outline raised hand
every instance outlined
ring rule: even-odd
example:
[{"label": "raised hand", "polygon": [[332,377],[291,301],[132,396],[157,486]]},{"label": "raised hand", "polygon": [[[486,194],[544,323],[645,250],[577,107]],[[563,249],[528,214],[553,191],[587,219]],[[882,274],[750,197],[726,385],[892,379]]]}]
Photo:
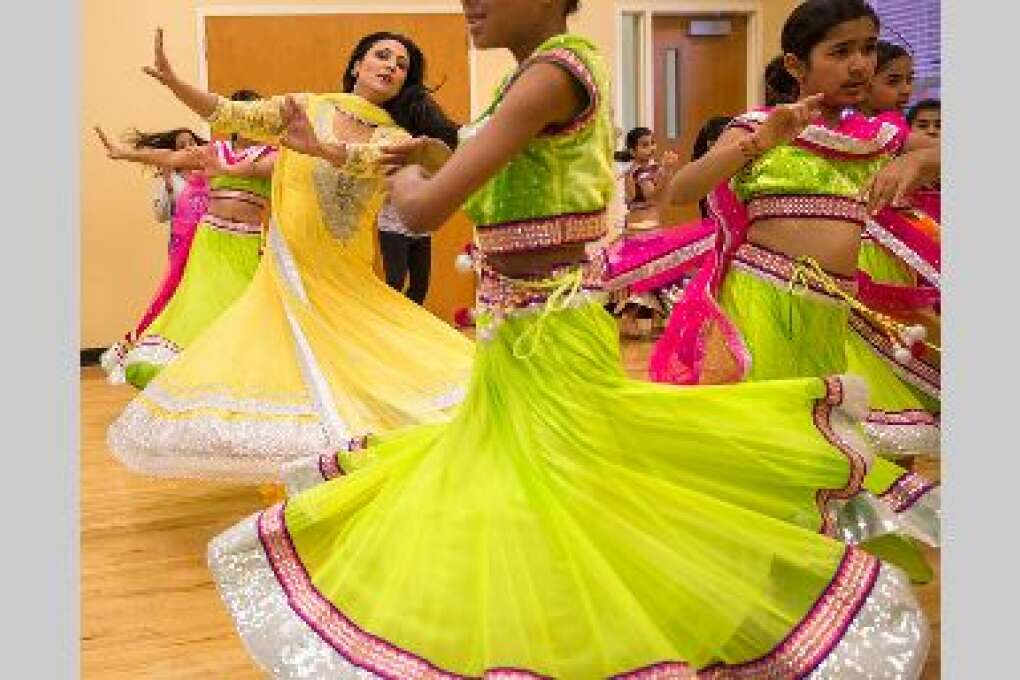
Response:
[{"label": "raised hand", "polygon": [[679,164],[680,160],[678,154],[668,150],[663,153],[661,162],[665,170],[671,170]]},{"label": "raised hand", "polygon": [[172,83],[176,80],[176,76],[165,55],[163,44],[163,28],[157,28],[155,34],[154,55],[153,66],[146,66],[142,69],[145,73],[154,78],[164,85],[168,85]]},{"label": "raised hand", "polygon": [[427,137],[416,137],[384,146],[380,150],[380,164],[385,174],[391,174],[408,165],[420,165],[429,172],[434,172],[445,163],[452,153],[445,143],[440,140]]},{"label": "raised hand", "polygon": [[779,145],[793,140],[810,124],[821,115],[821,103],[825,94],[819,93],[791,104],[779,105],[772,110],[767,118],[753,135],[762,151],[767,150]]},{"label": "raised hand", "polygon": [[94,129],[105,148],[109,158],[116,160],[124,159],[128,157],[129,149],[127,146],[110,140],[99,126],[94,126]]},{"label": "raised hand", "polygon": [[407,165],[420,164],[426,138],[422,137],[416,137],[389,144],[381,147],[379,162],[385,174],[392,174]]},{"label": "raised hand", "polygon": [[295,151],[309,155],[320,157],[324,155],[323,145],[317,137],[305,111],[301,108],[293,97],[287,95],[282,106],[281,114],[285,128],[284,132],[280,139],[282,145]]},{"label": "raised hand", "polygon": [[215,175],[226,174],[224,164],[213,143],[210,143],[205,145],[189,147],[180,151],[188,156],[189,165],[200,170],[210,177]]},{"label": "raised hand", "polygon": [[924,161],[934,153],[934,149],[924,149],[896,157],[872,177],[862,190],[860,199],[866,203],[869,214],[874,214],[887,206],[897,207],[905,205],[905,197],[918,187],[931,181],[938,174],[931,171]]}]

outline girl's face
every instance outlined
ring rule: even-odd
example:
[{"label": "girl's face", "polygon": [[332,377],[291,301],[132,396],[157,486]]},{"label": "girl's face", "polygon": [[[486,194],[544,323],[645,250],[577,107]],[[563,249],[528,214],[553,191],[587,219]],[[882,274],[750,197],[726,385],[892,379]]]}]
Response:
[{"label": "girl's face", "polygon": [[928,136],[936,140],[940,140],[941,126],[941,116],[940,109],[924,109],[918,112],[911,126],[912,130]]},{"label": "girl's face", "polygon": [[541,25],[550,9],[549,2],[541,0],[461,0],[463,10],[474,46],[479,49],[508,47],[526,42],[532,27]]},{"label": "girl's face", "polygon": [[383,104],[397,95],[403,86],[406,79],[410,63],[410,58],[406,47],[398,40],[386,39],[374,43],[360,60],[354,65],[355,77],[353,92],[376,104]]},{"label": "girl's face", "polygon": [[901,56],[892,60],[876,73],[871,82],[867,99],[868,107],[872,112],[879,113],[894,110],[903,110],[908,104],[913,89],[913,78],[912,59],[908,56]]},{"label": "girl's face", "polygon": [[645,135],[639,139],[635,147],[632,152],[635,160],[640,163],[645,163],[652,159],[657,149],[657,146],[654,137],[650,135]]},{"label": "girl's face", "polygon": [[182,131],[177,134],[174,141],[175,150],[180,150],[198,145],[197,141],[191,133],[186,131]]},{"label": "girl's face", "polygon": [[877,25],[866,16],[857,19],[841,23],[829,30],[823,39],[812,48],[806,64],[794,55],[788,55],[787,66],[800,84],[801,97],[824,92],[824,105],[834,109],[846,108],[859,105],[866,95],[869,83],[874,75],[876,64]]}]

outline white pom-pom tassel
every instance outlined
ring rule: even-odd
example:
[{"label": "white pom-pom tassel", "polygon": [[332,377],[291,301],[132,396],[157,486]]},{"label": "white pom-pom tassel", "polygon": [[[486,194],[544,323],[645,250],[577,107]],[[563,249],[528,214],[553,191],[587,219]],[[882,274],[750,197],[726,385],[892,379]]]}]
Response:
[{"label": "white pom-pom tassel", "polygon": [[118,365],[111,369],[107,376],[108,383],[112,385],[121,385],[126,383],[126,374],[123,366]]},{"label": "white pom-pom tassel", "polygon": [[113,345],[103,352],[100,357],[99,362],[100,367],[106,372],[108,373],[114,369],[119,362],[118,351],[119,347],[119,343]]},{"label": "white pom-pom tassel", "polygon": [[117,385],[124,384],[126,381],[125,369],[123,363],[127,351],[127,347],[118,342],[107,349],[100,357],[100,366],[107,375],[107,380],[110,384]]},{"label": "white pom-pom tassel", "polygon": [[473,271],[474,267],[474,261],[470,254],[464,253],[460,253],[455,259],[455,267],[458,272],[465,273]]},{"label": "white pom-pom tassel", "polygon": [[927,331],[922,325],[912,325],[905,328],[901,335],[905,343],[910,346],[922,341],[927,337]]},{"label": "white pom-pom tassel", "polygon": [[913,358],[911,351],[905,347],[897,347],[894,353],[895,360],[901,364],[906,364],[911,362]]}]

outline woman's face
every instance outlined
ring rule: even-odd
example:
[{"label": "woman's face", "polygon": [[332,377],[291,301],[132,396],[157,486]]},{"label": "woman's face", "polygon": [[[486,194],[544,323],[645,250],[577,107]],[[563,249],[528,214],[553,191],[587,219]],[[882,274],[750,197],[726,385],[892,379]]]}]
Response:
[{"label": "woman's face", "polygon": [[354,66],[355,81],[353,92],[376,104],[383,104],[397,95],[405,83],[410,63],[410,57],[407,49],[399,40],[385,39],[373,44],[359,61]]},{"label": "woman's face", "polygon": [[197,141],[191,133],[186,131],[182,131],[177,134],[174,141],[175,150],[180,150],[198,145]]},{"label": "woman's face", "polygon": [[875,113],[880,113],[893,110],[903,110],[908,104],[913,88],[913,76],[912,59],[908,56],[902,56],[891,60],[872,79],[868,96],[868,108]]}]

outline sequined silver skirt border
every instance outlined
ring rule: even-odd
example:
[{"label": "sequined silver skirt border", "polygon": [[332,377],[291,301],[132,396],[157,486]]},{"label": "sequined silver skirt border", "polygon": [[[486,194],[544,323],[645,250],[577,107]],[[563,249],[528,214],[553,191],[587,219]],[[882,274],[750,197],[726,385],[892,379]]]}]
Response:
[{"label": "sequined silver skirt border", "polygon": [[909,507],[898,511],[889,503],[867,492],[862,493],[847,501],[840,502],[836,514],[836,530],[834,538],[850,545],[856,545],[883,535],[896,534],[910,536],[936,548],[941,546],[941,498],[940,491],[937,486]]},{"label": "sequined silver skirt border", "polygon": [[[136,397],[109,428],[107,434],[108,447],[121,462],[136,472],[160,477],[212,479],[242,483],[278,482],[283,480],[286,465],[305,458],[314,458],[343,449],[347,441],[332,436],[315,404],[282,404],[254,399],[237,399],[215,394],[207,394],[179,397],[163,393],[155,382],[142,394],[181,417],[164,418],[154,413]],[[453,386],[431,401],[435,409],[452,408],[464,398],[464,387]],[[228,409],[235,417],[190,413],[204,409]]]},{"label": "sequined silver skirt border", "polygon": [[296,421],[292,419],[226,419],[213,416],[200,416],[171,420],[156,417],[143,405],[133,400],[107,431],[108,449],[127,467],[137,472],[159,477],[212,479],[242,483],[255,483],[281,480],[285,463],[307,456],[324,454],[331,450],[324,427],[317,421]]},{"label": "sequined silver skirt border", "polygon": [[[256,513],[210,541],[208,562],[222,598],[248,651],[265,673],[279,680],[305,680],[313,678],[344,680],[371,680],[383,677],[351,664],[292,609],[259,539]],[[930,628],[905,575],[895,567],[883,564],[879,570],[875,585],[838,643],[808,676],[812,680],[916,680],[920,677],[931,642]],[[720,680],[727,676],[715,670],[712,677]]]},{"label": "sequined silver skirt border", "polygon": [[873,415],[863,422],[863,426],[876,451],[891,458],[924,455],[939,457],[941,453],[941,432],[939,422],[933,418],[930,422],[898,422],[884,418],[882,412],[873,412]]}]

